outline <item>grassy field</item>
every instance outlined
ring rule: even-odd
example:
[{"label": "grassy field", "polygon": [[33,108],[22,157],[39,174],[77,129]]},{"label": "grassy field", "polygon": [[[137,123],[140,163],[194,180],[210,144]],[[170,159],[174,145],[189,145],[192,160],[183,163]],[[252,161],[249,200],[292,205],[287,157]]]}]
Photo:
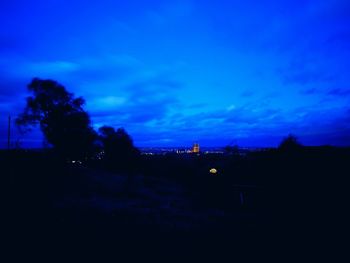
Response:
[{"label": "grassy field", "polygon": [[[143,157],[137,168],[130,172],[107,169],[95,162],[84,163],[80,165],[64,162],[47,153],[33,152],[1,152],[2,174],[1,178],[5,200],[5,217],[8,244],[15,248],[32,246],[38,241],[41,246],[53,247],[70,246],[75,248],[88,246],[99,247],[112,247],[120,252],[143,249],[149,252],[158,247],[157,254],[176,249],[179,253],[219,251],[224,254],[229,254],[233,251],[266,251],[293,247],[293,240],[299,238],[298,246],[309,241],[315,241],[328,233],[338,217],[337,212],[347,199],[346,191],[342,190],[344,186],[344,180],[349,174],[349,153],[347,149],[320,148],[304,150],[298,153],[284,153],[273,151],[240,156],[151,156]],[[218,168],[218,174],[209,174],[210,167]]]}]

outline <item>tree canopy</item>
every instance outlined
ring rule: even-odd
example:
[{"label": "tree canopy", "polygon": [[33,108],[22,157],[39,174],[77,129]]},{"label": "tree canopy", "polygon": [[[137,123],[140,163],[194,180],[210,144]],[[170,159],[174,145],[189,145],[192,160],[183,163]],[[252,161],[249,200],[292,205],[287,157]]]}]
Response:
[{"label": "tree canopy", "polygon": [[73,94],[67,91],[64,86],[52,80],[45,80],[34,78],[28,86],[28,90],[33,94],[27,98],[27,104],[22,114],[17,118],[16,122],[19,127],[26,127],[39,124],[47,142],[53,146],[55,150],[67,157],[84,157],[93,149],[93,143],[96,138],[96,134],[91,126],[90,118],[88,114],[82,107],[85,102],[82,97],[75,98]]},{"label": "tree canopy", "polygon": [[133,142],[131,138],[126,131],[122,127],[116,130],[112,127],[108,126],[104,126],[99,129],[99,136],[104,148],[104,158],[106,162],[110,165],[114,166],[118,166],[121,168],[129,168],[129,164],[135,160],[139,153],[138,149],[134,147]]}]

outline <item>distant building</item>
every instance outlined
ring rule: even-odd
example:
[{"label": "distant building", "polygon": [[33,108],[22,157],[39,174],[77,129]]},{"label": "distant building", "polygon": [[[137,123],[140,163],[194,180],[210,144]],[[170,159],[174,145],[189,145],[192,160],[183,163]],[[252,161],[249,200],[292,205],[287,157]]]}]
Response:
[{"label": "distant building", "polygon": [[200,148],[198,143],[194,143],[192,150],[192,153],[199,153],[200,152]]}]

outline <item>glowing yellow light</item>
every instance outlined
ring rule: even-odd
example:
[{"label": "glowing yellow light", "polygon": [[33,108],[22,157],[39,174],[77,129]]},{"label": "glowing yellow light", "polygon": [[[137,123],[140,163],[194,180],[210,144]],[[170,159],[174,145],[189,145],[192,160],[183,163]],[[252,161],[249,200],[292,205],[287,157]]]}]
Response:
[{"label": "glowing yellow light", "polygon": [[194,143],[192,150],[192,153],[199,153],[200,151],[199,144],[198,143]]},{"label": "glowing yellow light", "polygon": [[213,168],[208,171],[212,174],[217,174],[217,169]]}]

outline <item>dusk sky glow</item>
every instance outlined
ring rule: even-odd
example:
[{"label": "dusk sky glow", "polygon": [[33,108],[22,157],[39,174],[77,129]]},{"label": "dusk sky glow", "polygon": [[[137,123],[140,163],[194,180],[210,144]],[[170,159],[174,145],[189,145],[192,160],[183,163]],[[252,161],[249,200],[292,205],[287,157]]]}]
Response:
[{"label": "dusk sky glow", "polygon": [[[15,116],[23,110],[27,94],[26,87],[33,77],[56,80],[77,96],[83,96],[86,101],[85,109],[90,113],[94,128],[104,125],[124,127],[132,137],[136,146],[191,146],[195,141],[204,146],[224,146],[232,143],[241,146],[275,146],[289,133],[295,134],[305,145],[350,145],[350,0],[306,1],[268,1],[145,0],[115,1],[35,0],[31,1],[13,0],[0,2],[0,148],[6,147],[8,114]],[[24,147],[39,147],[43,144],[40,132],[34,129],[30,134],[22,135],[13,130],[13,141],[19,139]]]}]

